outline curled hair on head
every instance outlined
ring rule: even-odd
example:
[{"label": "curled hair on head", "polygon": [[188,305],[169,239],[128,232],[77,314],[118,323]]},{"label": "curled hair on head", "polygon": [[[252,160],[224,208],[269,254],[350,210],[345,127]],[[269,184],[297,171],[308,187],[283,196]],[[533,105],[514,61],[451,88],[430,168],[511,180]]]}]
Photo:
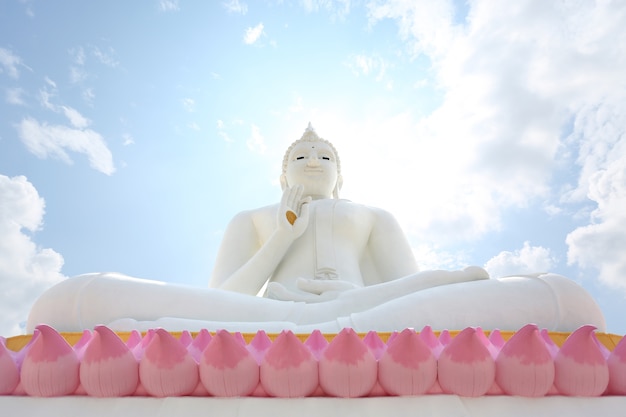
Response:
[{"label": "curled hair on head", "polygon": [[337,183],[333,191],[333,198],[338,199],[339,197],[339,191],[342,185],[343,179],[342,181],[340,159],[337,151],[333,144],[327,140],[319,137],[312,126],[310,122],[309,122],[308,126],[300,139],[293,142],[288,148],[284,156],[283,161],[281,179],[281,185],[284,189],[286,185],[286,174],[290,153],[297,144],[301,142],[321,142],[327,144],[331,149],[335,157],[337,169]]}]

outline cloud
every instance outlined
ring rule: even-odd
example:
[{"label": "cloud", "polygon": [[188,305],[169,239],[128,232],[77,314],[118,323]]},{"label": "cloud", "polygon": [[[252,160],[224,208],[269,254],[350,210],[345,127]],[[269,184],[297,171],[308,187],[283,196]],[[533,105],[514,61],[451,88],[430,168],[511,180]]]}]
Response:
[{"label": "cloud", "polygon": [[248,28],[245,33],[244,38],[244,43],[250,45],[251,45],[257,42],[260,37],[263,33],[264,26],[263,23],[259,23],[257,26]]},{"label": "cloud", "polygon": [[[563,190],[555,188],[554,175],[578,163],[581,183],[587,184],[597,171],[597,166],[586,160],[603,160],[611,142],[607,139],[610,127],[619,131],[618,115],[626,113],[626,79],[622,74],[626,61],[626,4],[610,2],[575,4],[557,2],[518,1],[514,6],[481,0],[470,3],[466,20],[460,19],[452,1],[384,1],[369,2],[369,16],[373,25],[381,19],[394,19],[411,55],[427,57],[431,62],[433,85],[441,95],[441,103],[426,117],[415,123],[409,115],[395,115],[407,130],[403,132],[392,126],[387,136],[399,137],[394,165],[403,167],[405,177],[410,177],[420,202],[417,208],[411,201],[404,205],[412,209],[412,224],[416,232],[428,233],[436,240],[441,241],[441,237],[477,239],[489,231],[498,230],[502,213],[510,207],[525,207],[534,202],[559,210],[559,205],[584,202],[587,185],[571,184],[568,201],[551,201]],[[607,118],[602,126],[590,126],[593,116],[589,116],[586,131],[581,127],[585,112]],[[578,134],[570,136],[571,121],[576,122]],[[609,110],[603,105],[608,99],[616,105]],[[403,179],[403,173],[391,167],[392,173]]]},{"label": "cloud", "polygon": [[83,129],[89,126],[91,122],[75,109],[70,107],[65,106],[61,106],[61,109],[72,125],[74,127],[79,129]]},{"label": "cloud", "polygon": [[32,234],[40,229],[43,219],[45,203],[33,185],[24,176],[12,177],[0,175],[0,243],[0,311],[0,335],[9,336],[23,333],[23,329],[30,307],[38,296],[49,287],[65,278],[60,272],[63,265],[63,257],[52,249],[39,247],[32,239]]},{"label": "cloud", "polygon": [[375,75],[376,81],[382,81],[385,75],[386,69],[388,65],[384,59],[377,55],[353,54],[349,58],[346,64],[349,69],[357,76],[364,76]]},{"label": "cloud", "polygon": [[134,139],[132,135],[128,133],[124,133],[122,136],[123,142],[122,144],[125,146],[129,146],[134,144],[135,143]]},{"label": "cloud", "polygon": [[57,93],[57,89],[56,84],[54,81],[47,77],[45,77],[45,81],[46,85],[43,88],[39,90],[39,100],[41,105],[45,108],[57,112],[58,110],[56,105],[50,101],[55,97]]},{"label": "cloud", "polygon": [[86,60],[86,55],[83,47],[80,46],[75,48],[71,48],[68,52],[72,57],[75,64],[81,66],[85,64]]},{"label": "cloud", "polygon": [[248,9],[247,4],[243,3],[238,0],[228,0],[223,3],[224,8],[230,13],[233,13],[246,14]]},{"label": "cloud", "polygon": [[329,13],[333,19],[338,18],[343,18],[350,13],[351,7],[351,0],[303,0],[302,3],[304,7],[307,12],[316,12],[320,10],[323,10]]},{"label": "cloud", "polygon": [[6,102],[13,105],[19,105],[23,106],[27,104],[24,99],[25,91],[21,88],[8,88],[6,91]]},{"label": "cloud", "polygon": [[87,78],[87,72],[82,69],[81,67],[71,66],[69,70],[70,72],[70,80],[71,82],[76,84],[84,82]]},{"label": "cloud", "polygon": [[226,131],[226,125],[224,121],[220,119],[218,119],[216,123],[217,131],[218,135],[226,142],[234,142],[234,141],[229,135]]},{"label": "cloud", "polygon": [[82,92],[82,97],[85,102],[89,105],[92,105],[95,98],[95,94],[92,88],[85,88]]},{"label": "cloud", "polygon": [[251,129],[251,134],[250,138],[246,142],[249,150],[256,153],[263,154],[266,152],[267,148],[264,137],[262,135],[258,126],[252,124]]},{"label": "cloud", "polygon": [[469,266],[468,261],[469,257],[465,252],[453,253],[446,251],[435,245],[426,244],[422,244],[412,248],[416,261],[420,270],[436,270],[440,269],[449,270],[456,270]]},{"label": "cloud", "polygon": [[557,262],[555,258],[551,253],[550,249],[544,248],[540,246],[530,246],[530,242],[526,241],[521,249],[516,250],[513,252],[503,251],[488,261],[484,266],[492,278],[495,278],[504,276],[547,272],[553,269]]},{"label": "cloud", "polygon": [[115,68],[119,66],[119,62],[114,58],[115,50],[110,47],[108,51],[104,51],[99,48],[95,46],[91,48],[93,56],[101,63],[112,68]]},{"label": "cloud", "polygon": [[180,100],[183,106],[187,112],[194,112],[195,110],[195,100],[191,98],[185,98]]},{"label": "cloud", "polygon": [[[49,125],[45,123],[41,124],[30,116],[23,119],[17,127],[19,137],[30,152],[40,158],[44,159],[48,157],[57,158],[69,164],[73,163],[66,150],[86,155],[91,167],[105,174],[110,175],[115,171],[111,153],[101,135],[91,129],[73,128],[61,125]],[[79,117],[76,121],[80,126],[81,121]]]},{"label": "cloud", "polygon": [[115,170],[111,152],[108,148],[104,139],[100,134],[88,127],[92,122],[77,110],[68,106],[55,104],[53,100],[57,94],[56,82],[45,76],[46,85],[39,92],[39,100],[43,107],[56,113],[62,113],[70,123],[71,127],[60,125],[49,125],[45,123],[40,123],[32,117],[25,117],[16,127],[20,138],[29,151],[38,157],[44,159],[48,157],[57,158],[68,164],[73,163],[66,150],[86,155],[91,167],[107,175],[111,175]]},{"label": "cloud", "polygon": [[179,5],[179,1],[177,0],[159,0],[158,3],[158,7],[159,11],[164,12],[169,12],[178,11],[180,10]]},{"label": "cloud", "polygon": [[626,258],[623,253],[626,246],[626,165],[626,94],[617,92],[611,99],[606,99],[601,105],[589,106],[578,114],[570,139],[578,143],[580,149],[577,162],[581,167],[581,174],[576,185],[564,198],[569,201],[592,202],[595,206],[588,219],[589,223],[574,230],[567,236],[568,252],[568,262],[597,271],[602,282],[616,288],[626,289]]},{"label": "cloud", "polygon": [[19,78],[19,72],[18,67],[22,65],[22,61],[20,57],[16,55],[11,51],[7,49],[0,47],[0,73],[7,73],[9,77],[16,79]]}]

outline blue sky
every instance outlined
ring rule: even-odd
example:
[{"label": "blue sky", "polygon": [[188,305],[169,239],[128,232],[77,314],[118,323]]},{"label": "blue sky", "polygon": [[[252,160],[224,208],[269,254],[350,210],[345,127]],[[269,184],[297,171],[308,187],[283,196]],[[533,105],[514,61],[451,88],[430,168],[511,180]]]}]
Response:
[{"label": "blue sky", "polygon": [[0,335],[18,334],[34,299],[50,285],[73,275],[97,271],[116,271],[139,277],[206,287],[221,238],[229,219],[239,211],[277,202],[281,196],[278,180],[283,152],[312,123],[319,135],[334,143],[340,154],[344,179],[343,198],[387,209],[396,215],[406,232],[422,269],[453,269],[473,264],[485,266],[493,276],[540,271],[563,273],[588,289],[602,306],[611,332],[626,334],[626,76],[626,5],[622,2],[553,2],[522,0],[516,2],[419,0],[369,1],[166,1],[108,2],[6,0],[0,6],[0,318]]}]

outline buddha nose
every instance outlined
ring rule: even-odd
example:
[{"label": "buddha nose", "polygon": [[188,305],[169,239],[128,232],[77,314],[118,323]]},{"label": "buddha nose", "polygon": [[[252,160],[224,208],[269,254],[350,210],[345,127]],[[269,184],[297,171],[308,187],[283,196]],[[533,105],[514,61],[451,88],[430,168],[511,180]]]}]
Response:
[{"label": "buddha nose", "polygon": [[316,154],[311,154],[309,157],[307,164],[308,166],[315,167],[319,166],[320,164],[318,157]]}]

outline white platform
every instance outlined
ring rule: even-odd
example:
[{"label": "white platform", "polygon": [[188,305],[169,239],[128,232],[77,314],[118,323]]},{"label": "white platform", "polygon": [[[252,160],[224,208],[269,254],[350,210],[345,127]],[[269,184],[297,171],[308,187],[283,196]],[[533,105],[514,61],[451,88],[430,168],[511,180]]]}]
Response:
[{"label": "white platform", "polygon": [[104,399],[87,397],[36,398],[28,397],[0,397],[0,416],[88,417],[107,416],[169,416],[182,416],[186,417],[205,416],[233,417],[237,416],[272,417],[285,416],[310,417],[421,416],[447,416],[462,417],[469,416],[492,417],[513,416],[534,417],[573,416],[622,417],[626,415],[626,397],[611,396],[596,398],[558,397],[526,398],[506,396],[493,396],[470,398],[447,395],[431,395],[416,397],[385,397],[352,399],[330,398],[279,399],[271,398],[213,398],[185,397],[155,398],[143,397]]}]

